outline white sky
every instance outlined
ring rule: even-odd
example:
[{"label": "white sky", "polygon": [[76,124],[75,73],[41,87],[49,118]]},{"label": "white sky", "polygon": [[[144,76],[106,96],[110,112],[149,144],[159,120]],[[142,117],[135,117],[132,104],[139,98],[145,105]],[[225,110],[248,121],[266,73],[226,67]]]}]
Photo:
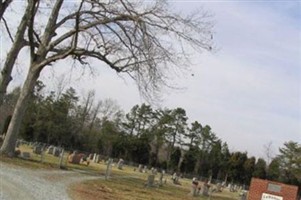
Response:
[{"label": "white sky", "polygon": [[[300,143],[301,139],[301,16],[301,2],[296,1],[171,1],[170,5],[186,14],[201,6],[213,13],[216,22],[214,39],[219,50],[213,54],[209,53],[194,56],[191,72],[181,77],[175,77],[174,82],[185,89],[175,91],[171,90],[166,93],[162,94],[163,100],[160,106],[170,108],[183,107],[187,112],[190,122],[197,120],[204,125],[210,125],[217,136],[229,144],[230,150],[248,151],[249,155],[264,156],[263,145],[273,141],[274,152],[287,141],[292,140]],[[70,73],[69,68],[63,71],[62,66],[67,66],[71,63],[60,62],[55,65],[53,69],[47,68],[43,71],[41,81],[55,87],[60,74],[66,74],[67,84],[76,88],[80,94],[87,94],[87,90],[95,89],[98,99],[110,98],[115,99],[126,112],[133,106],[144,102],[132,80],[125,77],[121,78],[104,66],[99,67],[95,72],[95,76],[90,76],[88,72],[82,77],[80,72]],[[14,72],[12,86],[20,84],[24,78],[26,70],[23,66],[24,57],[18,60],[18,66]],[[1,36],[1,50],[7,48],[6,42]],[[5,59],[5,51],[1,51],[1,60]]]}]

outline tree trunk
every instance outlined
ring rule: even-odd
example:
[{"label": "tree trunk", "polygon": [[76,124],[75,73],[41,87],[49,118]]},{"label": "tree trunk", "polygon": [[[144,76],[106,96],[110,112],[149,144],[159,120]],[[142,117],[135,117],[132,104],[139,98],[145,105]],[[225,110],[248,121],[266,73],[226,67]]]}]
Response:
[{"label": "tree trunk", "polygon": [[14,39],[14,42],[10,50],[7,55],[3,68],[0,75],[0,107],[3,103],[4,96],[6,93],[7,87],[10,81],[12,80],[11,75],[13,67],[15,63],[17,57],[20,51],[24,46],[25,45],[24,40],[24,35],[27,25],[28,20],[31,12],[31,8],[32,6],[30,2],[27,6],[27,7],[20,23]]},{"label": "tree trunk", "polygon": [[181,150],[181,154],[178,164],[177,168],[180,173],[181,166],[183,162],[185,156],[185,152],[182,148]]},{"label": "tree trunk", "polygon": [[0,0],[0,21],[2,19],[3,15],[5,12],[5,11],[9,5],[12,1],[13,0],[5,0],[3,3],[2,0]]},{"label": "tree trunk", "polygon": [[158,165],[160,161],[159,155],[159,151],[160,147],[158,143],[158,142],[157,140],[155,147],[156,161],[156,165]]},{"label": "tree trunk", "polygon": [[200,154],[198,157],[197,155],[197,160],[195,164],[194,170],[194,174],[198,174],[198,173],[200,166],[201,159]]},{"label": "tree trunk", "polygon": [[7,133],[0,151],[1,154],[5,154],[11,157],[14,156],[15,146],[21,123],[26,111],[28,105],[30,100],[30,98],[41,70],[35,69],[34,65],[32,65],[29,71],[26,79],[20,94],[20,96],[15,107],[15,108]]}]

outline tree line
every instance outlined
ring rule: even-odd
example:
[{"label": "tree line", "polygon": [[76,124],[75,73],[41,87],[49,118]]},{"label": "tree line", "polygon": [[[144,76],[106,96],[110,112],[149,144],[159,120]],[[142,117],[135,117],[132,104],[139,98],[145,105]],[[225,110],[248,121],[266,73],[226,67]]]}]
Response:
[{"label": "tree line", "polygon": [[[203,125],[195,120],[191,124],[184,108],[154,108],[150,105],[144,104],[133,106],[129,112],[125,113],[118,105],[116,101],[109,99],[97,101],[94,91],[89,91],[82,99],[73,88],[58,92],[57,91],[45,92],[45,86],[40,80],[36,85],[25,117],[22,123],[19,137],[29,141],[36,141],[61,146],[68,149],[99,153],[108,157],[122,158],[128,161],[163,168],[169,171],[175,171],[185,174],[195,175],[237,183],[248,185],[252,177],[274,180],[297,185],[301,183],[301,162],[300,158],[301,148],[300,144],[291,141],[286,143],[279,150],[279,154],[271,159],[268,163],[262,158],[249,157],[247,152],[230,151],[226,142],[221,140],[209,125]],[[11,92],[4,96],[4,104],[1,111],[8,120],[20,93],[20,88],[16,88]],[[6,127],[4,118],[1,125],[2,129]]]}]

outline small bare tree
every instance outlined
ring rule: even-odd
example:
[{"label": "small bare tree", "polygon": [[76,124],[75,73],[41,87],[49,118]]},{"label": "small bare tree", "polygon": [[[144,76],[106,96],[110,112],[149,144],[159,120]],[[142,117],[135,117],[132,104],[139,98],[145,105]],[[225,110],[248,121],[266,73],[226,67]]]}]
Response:
[{"label": "small bare tree", "polygon": [[187,53],[191,47],[198,51],[211,50],[212,42],[212,27],[211,18],[206,12],[202,12],[184,17],[176,13],[171,12],[165,0],[159,0],[147,2],[139,1],[115,0],[106,1],[86,0],[79,2],[73,2],[61,0],[56,0],[49,15],[48,20],[43,29],[36,27],[34,21],[37,17],[36,11],[39,7],[39,0],[28,0],[32,2],[31,17],[28,22],[28,41],[30,48],[30,67],[19,98],[5,139],[1,149],[2,153],[12,155],[21,122],[35,84],[43,68],[67,57],[74,59],[84,66],[96,67],[90,64],[92,59],[103,63],[118,73],[126,73],[135,80],[142,95],[150,99],[155,98],[162,86],[166,85],[169,73],[176,67],[182,69],[188,59]]},{"label": "small bare tree", "polygon": [[266,159],[267,164],[267,168],[268,167],[270,163],[273,159],[273,158],[275,155],[275,153],[273,149],[273,143],[274,142],[270,141],[268,143],[263,146]]}]

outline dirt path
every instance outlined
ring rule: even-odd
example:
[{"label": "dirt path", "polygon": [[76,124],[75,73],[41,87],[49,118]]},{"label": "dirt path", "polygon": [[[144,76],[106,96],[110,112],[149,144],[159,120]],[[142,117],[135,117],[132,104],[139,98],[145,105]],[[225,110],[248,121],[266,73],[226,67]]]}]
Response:
[{"label": "dirt path", "polygon": [[73,183],[100,178],[95,176],[86,175],[76,172],[57,170],[35,170],[27,169],[15,166],[9,165],[3,162],[0,162],[0,200],[16,200],[20,199],[25,200],[41,200],[39,199],[48,200],[52,200],[56,199],[61,200],[69,200],[70,198],[67,191],[68,187]]}]

